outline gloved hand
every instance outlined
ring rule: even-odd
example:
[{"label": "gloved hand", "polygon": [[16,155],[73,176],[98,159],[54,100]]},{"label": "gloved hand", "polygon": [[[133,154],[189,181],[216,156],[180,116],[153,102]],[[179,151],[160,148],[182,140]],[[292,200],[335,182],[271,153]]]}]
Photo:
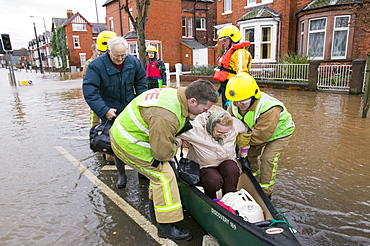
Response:
[{"label": "gloved hand", "polygon": [[237,144],[239,148],[243,148],[248,145],[249,145],[251,137],[251,134],[249,133],[241,133],[240,135],[239,133],[236,139],[236,144]]},{"label": "gloved hand", "polygon": [[228,100],[225,104],[225,109],[227,109],[232,102],[233,101]]},{"label": "gloved hand", "polygon": [[239,158],[239,161],[241,165],[243,173],[244,172],[247,170],[251,170],[249,161],[248,161],[247,157],[241,157],[243,158]]}]

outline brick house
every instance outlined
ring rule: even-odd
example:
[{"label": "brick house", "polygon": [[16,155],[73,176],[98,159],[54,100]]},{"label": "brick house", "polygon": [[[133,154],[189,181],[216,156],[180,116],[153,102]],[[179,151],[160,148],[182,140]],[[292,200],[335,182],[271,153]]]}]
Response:
[{"label": "brick house", "polygon": [[288,0],[284,1],[270,0],[247,0],[243,1],[221,0],[217,2],[217,29],[227,24],[232,24],[237,25],[240,29],[244,40],[250,40],[252,45],[249,49],[253,56],[253,63],[260,63],[277,62],[283,55],[293,51],[309,56],[315,60],[342,62],[348,62],[358,58],[366,58],[370,39],[369,35],[349,24],[350,21],[355,20],[355,16],[350,11],[349,6],[359,1],[351,0]]},{"label": "brick house", "polygon": [[[197,65],[208,64],[209,56],[213,59],[213,54],[209,55],[208,46],[214,46],[216,43],[213,38],[213,27],[216,21],[216,7],[213,0],[151,0],[150,5],[147,22],[145,27],[146,45],[155,45],[158,49],[158,56],[165,62],[170,64],[170,70],[174,70],[175,63],[181,63],[185,69]],[[113,0],[107,0],[103,6],[106,7],[106,19],[108,30],[114,31],[120,36],[124,36],[127,40],[129,44],[129,53],[138,56],[137,50],[137,36],[127,15],[121,7],[123,1]],[[133,16],[135,16],[136,9],[133,2],[131,6]]]},{"label": "brick house", "polygon": [[[52,18],[52,32],[54,32],[56,28],[62,26],[65,28],[66,36],[68,63],[67,67],[74,67],[80,70],[84,65],[87,59],[88,59],[92,56],[92,52],[91,48],[92,44],[96,41],[96,38],[100,32],[106,30],[106,24],[102,23],[91,23],[84,18],[79,12],[73,14],[72,10],[67,10],[67,18]],[[61,67],[61,62],[59,57],[55,57],[53,67]]]}]

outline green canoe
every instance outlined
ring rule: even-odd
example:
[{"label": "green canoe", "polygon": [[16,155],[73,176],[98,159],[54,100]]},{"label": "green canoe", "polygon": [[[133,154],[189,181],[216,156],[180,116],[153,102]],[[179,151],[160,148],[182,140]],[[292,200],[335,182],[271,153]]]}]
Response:
[{"label": "green canoe", "polygon": [[199,224],[211,235],[215,238],[221,246],[232,246],[251,245],[255,246],[262,245],[279,245],[283,246],[292,245],[301,245],[290,230],[288,223],[284,223],[281,216],[264,193],[250,171],[246,171],[240,177],[238,185],[238,191],[241,187],[251,194],[263,210],[265,221],[254,223],[250,223],[245,221],[240,217],[231,213],[216,203],[195,186],[186,184],[179,178],[178,184],[180,191],[182,203],[184,207]]}]

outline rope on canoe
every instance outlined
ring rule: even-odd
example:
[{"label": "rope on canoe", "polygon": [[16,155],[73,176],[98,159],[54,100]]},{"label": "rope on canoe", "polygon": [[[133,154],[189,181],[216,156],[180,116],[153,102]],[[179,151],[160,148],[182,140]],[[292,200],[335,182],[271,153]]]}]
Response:
[{"label": "rope on canoe", "polygon": [[279,213],[278,216],[279,216],[284,220],[278,220],[268,219],[266,220],[271,222],[269,226],[267,227],[271,227],[279,223],[283,223],[286,224],[292,233],[293,234],[294,234],[298,231],[294,229],[290,224],[288,220],[285,216],[283,212],[280,209],[276,208],[277,209]]}]

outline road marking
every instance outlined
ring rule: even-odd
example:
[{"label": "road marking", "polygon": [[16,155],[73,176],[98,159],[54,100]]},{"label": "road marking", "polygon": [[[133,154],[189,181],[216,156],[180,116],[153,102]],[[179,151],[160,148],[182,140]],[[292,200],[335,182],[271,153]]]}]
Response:
[{"label": "road marking", "polygon": [[87,136],[72,136],[68,137],[62,137],[63,140],[70,139],[71,139],[86,140],[90,138]]},{"label": "road marking", "polygon": [[116,193],[105,184],[92,173],[73,156],[68,152],[61,146],[55,146],[56,149],[63,155],[87,178],[95,185],[109,198],[119,207],[134,221],[141,227],[154,239],[161,245],[178,245],[174,241],[167,239],[160,238],[157,234],[157,228],[149,221],[144,217],[134,208],[130,205]]}]

